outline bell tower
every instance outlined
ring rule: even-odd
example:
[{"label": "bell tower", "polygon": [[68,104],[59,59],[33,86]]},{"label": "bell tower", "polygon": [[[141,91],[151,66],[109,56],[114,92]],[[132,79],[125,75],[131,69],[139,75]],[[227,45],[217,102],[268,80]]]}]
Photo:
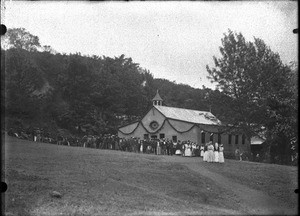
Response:
[{"label": "bell tower", "polygon": [[153,102],[153,106],[156,106],[154,105],[158,106],[162,106],[163,99],[161,98],[158,92],[158,89],[157,92],[155,96],[152,100]]}]

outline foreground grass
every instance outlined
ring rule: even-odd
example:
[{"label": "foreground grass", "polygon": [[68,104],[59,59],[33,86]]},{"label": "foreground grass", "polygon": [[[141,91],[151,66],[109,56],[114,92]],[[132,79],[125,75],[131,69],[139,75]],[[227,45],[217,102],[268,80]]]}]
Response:
[{"label": "foreground grass", "polygon": [[[167,161],[165,156],[145,155],[125,152],[79,148],[24,141],[6,136],[5,169],[5,180],[8,184],[8,190],[6,194],[5,211],[14,215],[114,215],[197,215],[236,214],[239,210],[236,205],[239,201],[232,192],[230,187],[222,188],[211,180],[198,173],[188,170],[184,163]],[[278,198],[288,204],[295,209],[298,202],[292,194],[297,185],[297,167],[292,167],[244,162],[240,163],[236,161],[227,160],[225,164],[199,163],[199,165],[248,187],[264,191],[274,198]],[[173,156],[172,161],[200,162],[201,158],[184,158]],[[54,190],[63,194],[61,199],[51,198],[48,193]]]},{"label": "foreground grass", "polygon": [[[107,215],[117,215],[146,213],[155,214],[169,213],[188,214],[201,211],[206,212],[212,211],[216,213],[218,207],[233,208],[228,201],[221,201],[219,194],[222,190],[210,180],[191,172],[182,165],[160,162],[160,157],[153,155],[141,155],[132,153],[104,150],[87,149],[30,142],[15,139],[8,137],[6,144],[5,180],[9,188],[6,194],[5,211],[17,215]],[[48,193],[54,190],[63,194],[62,199],[51,198]],[[212,206],[216,210],[205,209],[205,205]],[[231,192],[225,192],[229,197]]]},{"label": "foreground grass", "polygon": [[207,163],[201,164],[205,167],[210,169],[211,171],[216,172],[231,179],[239,183],[254,189],[262,191],[266,193],[270,196],[283,202],[287,204],[290,208],[297,209],[298,201],[298,197],[294,192],[298,187],[298,167],[284,166],[285,165],[268,164],[252,162],[242,161],[242,162],[231,160],[226,160],[226,163],[221,166],[218,164],[209,164]]}]

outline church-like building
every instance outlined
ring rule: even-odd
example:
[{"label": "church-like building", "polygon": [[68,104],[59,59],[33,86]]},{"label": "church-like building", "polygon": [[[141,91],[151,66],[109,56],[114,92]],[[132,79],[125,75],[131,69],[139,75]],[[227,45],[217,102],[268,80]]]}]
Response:
[{"label": "church-like building", "polygon": [[136,137],[142,139],[161,139],[163,138],[173,140],[173,142],[190,140],[199,144],[204,144],[210,141],[214,143],[217,142],[224,145],[224,152],[233,154],[237,147],[239,148],[241,152],[250,152],[250,143],[244,134],[236,131],[235,132],[226,127],[210,112],[163,106],[163,101],[158,92],[153,99],[153,105],[152,107],[141,120],[122,126],[118,128],[118,136],[121,138],[126,138]]}]

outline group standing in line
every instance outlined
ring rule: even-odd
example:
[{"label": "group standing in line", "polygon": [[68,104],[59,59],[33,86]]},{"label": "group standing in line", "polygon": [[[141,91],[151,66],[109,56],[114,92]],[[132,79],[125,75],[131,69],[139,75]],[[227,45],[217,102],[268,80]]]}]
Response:
[{"label": "group standing in line", "polygon": [[216,144],[214,145],[210,140],[210,142],[205,145],[206,146],[201,146],[200,151],[201,149],[201,153],[200,154],[202,158],[203,156],[203,161],[208,162],[224,163],[224,149],[223,144],[214,143]]}]

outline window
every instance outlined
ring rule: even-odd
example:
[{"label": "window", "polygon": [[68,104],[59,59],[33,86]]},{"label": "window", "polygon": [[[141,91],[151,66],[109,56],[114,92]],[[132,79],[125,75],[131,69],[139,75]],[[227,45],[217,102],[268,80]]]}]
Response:
[{"label": "window", "polygon": [[210,136],[210,141],[213,142],[213,138],[214,134],[212,133]]},{"label": "window", "polygon": [[205,132],[202,132],[201,135],[201,143],[205,143],[205,134],[206,136]]},{"label": "window", "polygon": [[228,136],[228,144],[232,144],[232,135],[230,133]]},{"label": "window", "polygon": [[157,135],[151,135],[151,139],[157,139]]},{"label": "window", "polygon": [[146,139],[144,140],[149,139],[149,134],[144,134],[144,139]]},{"label": "window", "polygon": [[239,139],[238,141],[239,135],[235,135],[235,144],[238,144]]},{"label": "window", "polygon": [[176,143],[177,143],[177,136],[172,136],[172,141]]},{"label": "window", "polygon": [[246,137],[244,133],[242,136],[242,144],[245,144],[245,141]]},{"label": "window", "polygon": [[165,138],[165,134],[159,134],[159,138],[161,139]]},{"label": "window", "polygon": [[218,143],[221,144],[221,134],[218,134]]}]

